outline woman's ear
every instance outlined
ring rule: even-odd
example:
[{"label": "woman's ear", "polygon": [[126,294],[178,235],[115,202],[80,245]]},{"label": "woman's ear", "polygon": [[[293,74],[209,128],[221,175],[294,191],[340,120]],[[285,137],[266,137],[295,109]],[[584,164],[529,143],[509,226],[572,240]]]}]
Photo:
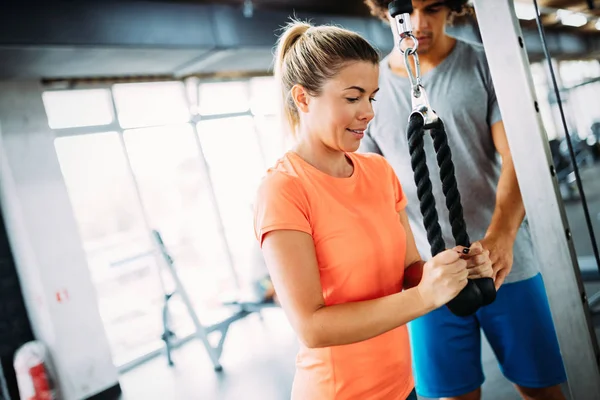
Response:
[{"label": "woman's ear", "polygon": [[303,86],[297,84],[292,87],[291,91],[291,95],[294,102],[299,111],[304,113],[308,112],[308,106],[310,98],[306,90]]}]

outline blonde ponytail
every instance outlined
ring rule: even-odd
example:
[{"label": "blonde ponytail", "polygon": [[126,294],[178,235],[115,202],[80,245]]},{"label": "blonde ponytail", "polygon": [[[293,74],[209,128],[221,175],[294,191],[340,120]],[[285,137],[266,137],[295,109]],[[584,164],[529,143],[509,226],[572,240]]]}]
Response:
[{"label": "blonde ponytail", "polygon": [[274,74],[276,79],[279,84],[279,89],[281,92],[281,109],[284,125],[288,133],[295,137],[294,130],[298,123],[298,115],[290,95],[291,86],[285,85],[286,79],[286,56],[295,43],[311,28],[311,25],[300,21],[293,20],[286,25],[284,33],[279,37],[277,45],[276,60]]},{"label": "blonde ponytail", "polygon": [[321,93],[324,82],[336,75],[346,62],[357,61],[366,61],[375,64],[379,63],[379,54],[366,40],[356,33],[339,27],[325,25],[321,26],[313,26],[309,23],[293,20],[284,27],[284,32],[278,39],[275,57],[274,74],[281,91],[281,111],[284,122],[284,128],[294,136],[299,122],[299,116],[298,111],[291,96],[291,88],[297,84],[303,86],[311,96],[317,96]]},{"label": "blonde ponytail", "polygon": [[279,38],[277,42],[276,60],[277,59],[275,70],[277,76],[277,71],[281,71],[284,64],[285,56],[295,43],[299,39],[311,28],[310,24],[304,22],[292,20],[284,29],[284,33]]}]

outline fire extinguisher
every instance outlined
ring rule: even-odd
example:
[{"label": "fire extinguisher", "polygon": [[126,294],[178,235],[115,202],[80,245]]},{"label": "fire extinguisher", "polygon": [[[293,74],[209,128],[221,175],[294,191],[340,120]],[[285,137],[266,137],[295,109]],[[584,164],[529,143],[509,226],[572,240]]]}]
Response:
[{"label": "fire extinguisher", "polygon": [[19,393],[21,400],[59,400],[53,378],[54,374],[49,365],[48,358],[48,353],[43,343],[39,341],[32,341],[23,345],[16,351],[14,359],[14,367],[17,379]]}]

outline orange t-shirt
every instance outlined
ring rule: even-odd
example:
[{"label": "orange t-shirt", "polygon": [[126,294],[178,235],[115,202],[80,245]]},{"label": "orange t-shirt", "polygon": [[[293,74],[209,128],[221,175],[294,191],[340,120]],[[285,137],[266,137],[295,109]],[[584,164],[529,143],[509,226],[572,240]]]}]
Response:
[{"label": "orange t-shirt", "polygon": [[[406,206],[406,199],[394,171],[383,157],[375,154],[348,153],[347,157],[353,162],[354,171],[351,177],[339,178],[328,175],[309,164],[293,152],[288,152],[268,171],[259,188],[255,206],[255,233],[261,245],[265,233],[280,229],[297,230],[311,234],[314,242],[325,304],[329,305],[374,299],[402,291],[406,248],[406,235],[397,213]],[[409,339],[406,326],[402,326],[379,336],[353,344],[310,349],[301,344],[296,363],[296,372],[292,392],[292,399],[303,400],[404,400],[414,388],[411,365]]]}]

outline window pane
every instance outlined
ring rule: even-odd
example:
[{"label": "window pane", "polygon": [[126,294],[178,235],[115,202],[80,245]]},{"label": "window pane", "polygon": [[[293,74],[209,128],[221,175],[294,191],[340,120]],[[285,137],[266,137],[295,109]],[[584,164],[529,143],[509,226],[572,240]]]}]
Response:
[{"label": "window pane", "polygon": [[252,98],[251,99],[251,110],[254,115],[263,115],[276,114],[278,111],[279,104],[281,100],[279,97],[280,95],[277,90],[277,86],[273,77],[261,77],[259,78],[254,78],[250,80]]},{"label": "window pane", "polygon": [[249,110],[250,106],[248,88],[247,82],[235,81],[237,82],[224,82],[204,83],[199,86],[199,111],[201,115],[211,115],[244,112]]},{"label": "window pane", "polygon": [[144,353],[150,348],[160,344],[160,337],[162,333],[161,310],[163,295],[154,257],[148,254],[151,244],[133,188],[120,141],[117,133],[110,132],[99,134],[56,138],[55,147],[83,241],[88,263],[99,301],[99,307],[115,362],[120,365]]},{"label": "window pane", "polygon": [[[126,145],[147,213],[153,228],[159,231],[198,314],[206,325],[219,315],[213,311],[219,308],[223,293],[234,290],[235,286],[224,245],[224,239],[219,234],[219,226],[214,206],[211,200],[210,190],[192,126],[187,124],[148,128],[125,131]],[[173,319],[179,336],[182,330],[191,330],[191,322],[185,309],[181,305],[172,311]]]},{"label": "window pane", "polygon": [[559,64],[558,73],[564,87],[570,87],[591,79],[598,77],[600,74],[600,64],[595,60],[591,61],[583,60],[574,60],[572,61],[561,61]]},{"label": "window pane", "polygon": [[237,270],[245,283],[254,273],[254,269],[262,266],[252,263],[256,242],[253,231],[253,211],[252,207],[258,185],[265,169],[254,128],[252,116],[203,121],[198,124],[198,130],[210,171],[216,194],[223,218],[227,238],[230,244]]},{"label": "window pane", "polygon": [[186,100],[184,86],[181,82],[155,82],[151,83],[119,84],[115,85],[113,89],[119,122],[123,128],[129,128],[188,122],[190,118],[190,114]]},{"label": "window pane", "polygon": [[591,128],[592,124],[600,117],[600,83],[596,82],[575,88],[570,90],[567,95],[563,95],[563,102],[566,103],[566,108],[571,117],[574,127],[574,131],[570,132],[573,135],[577,133],[580,139],[585,140],[592,133]]},{"label": "window pane", "polygon": [[100,125],[106,125],[113,122],[112,100],[108,89],[94,89],[91,90],[49,91],[43,93],[42,96],[50,128],[54,129]]}]

